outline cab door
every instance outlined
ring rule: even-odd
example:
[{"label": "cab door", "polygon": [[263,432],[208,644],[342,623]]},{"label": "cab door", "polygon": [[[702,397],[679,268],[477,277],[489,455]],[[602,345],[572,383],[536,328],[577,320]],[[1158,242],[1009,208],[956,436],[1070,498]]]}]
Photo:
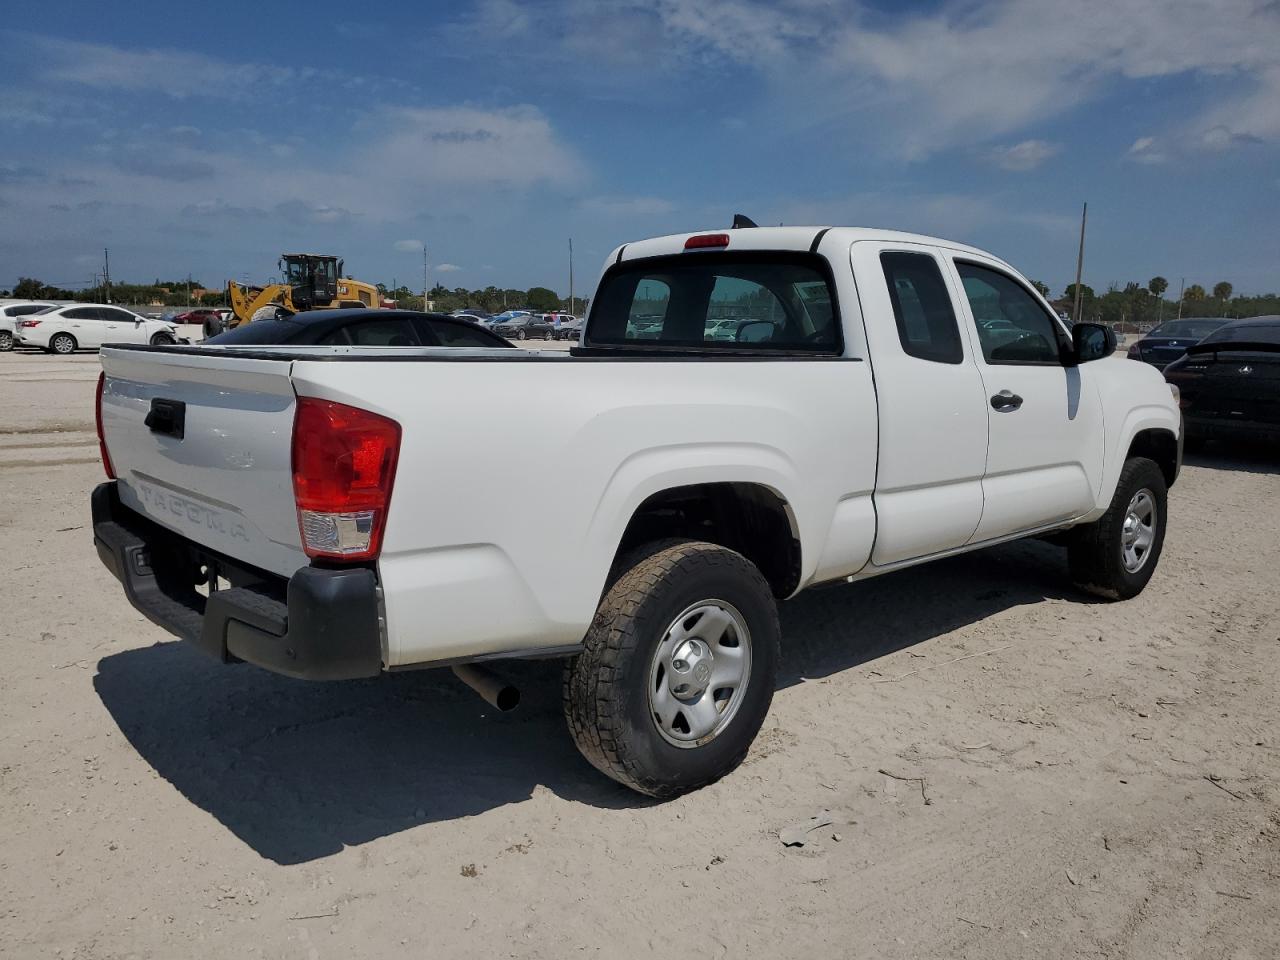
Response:
[{"label": "cab door", "polygon": [[998,261],[967,254],[949,257],[950,279],[960,295],[967,332],[973,343],[984,389],[985,411],[989,424],[989,439],[983,483],[984,509],[971,541],[977,543],[1074,519],[1092,510],[1101,478],[1103,450],[1103,425],[1100,398],[1087,368],[1069,363],[1070,340],[1064,327],[1023,281]]},{"label": "cab door", "polygon": [[985,387],[976,365],[971,342],[961,331],[952,289],[945,277],[945,266],[939,249],[921,244],[860,241],[852,245],[851,257],[863,312],[877,399],[880,441],[874,499],[877,528],[871,563],[880,567],[963,546],[978,528],[983,508],[982,480],[986,463],[988,422],[985,405]]}]

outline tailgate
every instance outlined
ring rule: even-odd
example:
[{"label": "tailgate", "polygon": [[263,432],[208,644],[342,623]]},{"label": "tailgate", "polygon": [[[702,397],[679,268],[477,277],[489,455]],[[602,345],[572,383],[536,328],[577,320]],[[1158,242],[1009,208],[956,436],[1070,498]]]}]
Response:
[{"label": "tailgate", "polygon": [[105,376],[102,404],[103,435],[119,484],[121,502],[196,543],[279,575],[288,576],[309,562],[302,550],[292,486],[291,445],[295,399],[290,377],[292,360],[251,359],[215,354],[173,354],[147,350],[104,348],[100,353]]}]

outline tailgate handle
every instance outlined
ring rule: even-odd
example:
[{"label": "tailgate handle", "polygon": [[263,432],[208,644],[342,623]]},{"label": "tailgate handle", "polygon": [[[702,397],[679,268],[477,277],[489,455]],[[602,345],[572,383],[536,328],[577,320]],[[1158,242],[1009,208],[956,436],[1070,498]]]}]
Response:
[{"label": "tailgate handle", "polygon": [[185,432],[185,402],[161,398],[153,398],[150,409],[144,421],[145,425],[154,433],[164,434],[182,440]]}]

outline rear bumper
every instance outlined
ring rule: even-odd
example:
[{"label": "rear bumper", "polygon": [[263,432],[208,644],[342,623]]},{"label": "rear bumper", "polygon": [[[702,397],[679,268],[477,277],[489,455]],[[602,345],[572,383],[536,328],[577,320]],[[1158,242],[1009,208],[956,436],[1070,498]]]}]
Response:
[{"label": "rear bumper", "polygon": [[[377,580],[373,571],[366,568],[328,569],[304,567],[287,579],[237,565],[234,560],[213,554],[120,504],[115,482],[107,482],[92,491],[92,509],[95,546],[102,562],[121,583],[131,604],[154,623],[224,663],[248,662],[279,674],[307,680],[337,680],[376,676],[383,668]],[[233,587],[204,596],[195,589],[210,568],[230,581]]]}]

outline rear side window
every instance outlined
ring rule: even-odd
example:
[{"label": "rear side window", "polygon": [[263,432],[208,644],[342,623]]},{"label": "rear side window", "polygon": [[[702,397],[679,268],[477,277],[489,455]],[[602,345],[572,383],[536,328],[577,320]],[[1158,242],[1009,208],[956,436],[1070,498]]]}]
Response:
[{"label": "rear side window", "polygon": [[953,305],[937,260],[928,254],[900,252],[884,252],[880,258],[886,281],[901,345],[905,353],[913,357],[934,362],[960,364],[964,358],[958,324]]},{"label": "rear side window", "polygon": [[82,320],[99,320],[99,312],[93,308],[74,308],[66,311],[62,315],[65,319]]},{"label": "rear side window", "polygon": [[779,350],[834,354],[840,351],[839,319],[830,276],[824,260],[808,253],[694,253],[624,262],[612,268],[603,278],[588,319],[587,346],[630,346],[638,348],[691,348],[715,350]]},{"label": "rear side window", "polygon": [[973,314],[985,360],[993,364],[1060,364],[1061,329],[1029,292],[1017,282],[999,271],[963,261],[955,261]]},{"label": "rear side window", "polygon": [[1280,320],[1273,324],[1260,324],[1234,325],[1222,327],[1205,339],[1204,343],[1212,344],[1221,343],[1225,344],[1245,342],[1280,345]]}]

